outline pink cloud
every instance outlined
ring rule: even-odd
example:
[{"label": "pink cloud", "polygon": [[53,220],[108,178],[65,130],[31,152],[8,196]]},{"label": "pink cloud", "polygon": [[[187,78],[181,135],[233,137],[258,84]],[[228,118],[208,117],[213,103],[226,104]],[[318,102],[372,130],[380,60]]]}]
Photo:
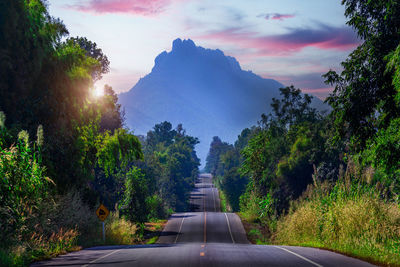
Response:
[{"label": "pink cloud", "polygon": [[288,14],[272,13],[267,13],[269,14],[264,14],[263,17],[267,20],[279,20],[281,21],[285,19],[293,18],[296,16],[293,14]]},{"label": "pink cloud", "polygon": [[322,100],[324,100],[333,92],[334,88],[320,88],[316,89],[302,89],[301,91],[304,93],[310,94],[317,97]]},{"label": "pink cloud", "polygon": [[91,0],[85,4],[81,4],[69,5],[68,7],[82,12],[95,13],[99,14],[114,13],[122,13],[149,16],[158,14],[164,11],[167,6],[170,5],[173,0]]},{"label": "pink cloud", "polygon": [[355,33],[349,27],[339,27],[337,28],[324,25],[319,25],[319,29],[304,29],[300,28],[296,29],[290,29],[289,33],[277,35],[261,36],[255,32],[245,31],[240,28],[233,28],[222,30],[223,31],[212,32],[199,36],[199,38],[217,40],[224,43],[235,44],[241,48],[253,50],[252,53],[259,56],[287,56],[293,53],[298,52],[307,47],[315,47],[324,50],[332,50],[347,51],[355,48],[360,42]]},{"label": "pink cloud", "polygon": [[[276,80],[280,82],[286,86],[293,85],[297,88],[301,89],[303,93],[307,93],[316,96],[321,99],[325,99],[333,90],[333,88],[327,86],[324,82],[325,79],[321,76],[328,71],[322,69],[317,72],[312,72],[304,74],[292,75],[267,75],[269,74],[262,75],[262,77]],[[304,70],[304,68],[301,69]]]}]

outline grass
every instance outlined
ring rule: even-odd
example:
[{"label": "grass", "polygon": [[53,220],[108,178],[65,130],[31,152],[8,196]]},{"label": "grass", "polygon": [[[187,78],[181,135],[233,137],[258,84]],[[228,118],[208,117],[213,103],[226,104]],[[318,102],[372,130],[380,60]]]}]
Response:
[{"label": "grass", "polygon": [[0,266],[27,266],[33,262],[47,259],[55,257],[59,255],[89,247],[104,245],[125,245],[153,243],[157,241],[159,235],[167,221],[165,220],[156,220],[146,223],[141,226],[119,217],[118,213],[111,212],[109,216],[105,221],[105,226],[106,242],[103,242],[102,235],[102,224],[97,218],[94,211],[87,207],[81,200],[78,194],[71,193],[62,197],[55,202],[49,201],[48,207],[43,208],[43,214],[40,214],[41,218],[46,218],[42,224],[31,225],[28,229],[34,233],[22,237],[7,248],[0,248]]},{"label": "grass", "polygon": [[63,254],[81,249],[81,247],[77,245],[78,232],[72,229],[66,230],[61,229],[57,232],[55,232],[49,237],[47,237],[34,233],[29,241],[19,244],[7,249],[0,249],[0,262],[1,266],[28,266],[33,260],[43,260],[51,258],[61,254]]},{"label": "grass", "polygon": [[221,212],[231,212],[232,210],[228,203],[225,195],[221,189],[218,178],[214,179],[213,178],[213,183],[216,188],[218,189],[220,202]]},{"label": "grass", "polygon": [[220,201],[221,207],[221,211],[224,212],[230,212],[232,211],[228,203],[227,202],[226,197],[222,190],[218,190],[219,194]]},{"label": "grass", "polygon": [[293,204],[293,208],[289,214],[278,221],[277,229],[273,236],[273,242],[279,244],[318,247],[328,249],[384,266],[400,266],[400,205],[383,199],[373,190],[354,185],[350,187],[339,183],[331,192],[325,192],[320,188],[310,187],[306,193],[306,197]]},{"label": "grass", "polygon": [[357,258],[382,266],[400,266],[400,203],[384,199],[377,189],[372,186],[339,182],[334,186],[327,183],[316,185],[310,185],[301,198],[292,203],[289,213],[279,218],[260,218],[257,214],[257,209],[253,207],[251,201],[247,202],[246,210],[238,213],[246,231],[249,241],[255,244],[273,244],[315,247],[329,250]]},{"label": "grass", "polygon": [[271,233],[270,228],[262,223],[254,216],[248,213],[243,212],[239,212],[238,215],[241,219],[241,220],[246,232],[248,240],[253,244],[263,245],[270,244],[271,244],[271,239],[270,241]]},{"label": "grass", "polygon": [[97,221],[95,225],[91,225],[93,230],[82,235],[76,230],[65,230],[61,229],[59,232],[52,234],[48,239],[34,233],[30,242],[20,245],[8,250],[4,250],[0,249],[0,266],[27,266],[34,261],[38,261],[48,259],[70,252],[79,250],[86,247],[105,245],[121,245],[144,244],[152,244],[156,243],[161,232],[167,221],[168,220],[157,220],[150,222],[144,224],[143,234],[139,234],[139,229],[135,224],[121,218],[115,213],[111,213],[105,222],[106,238],[105,244],[102,239],[102,226],[100,221]]},{"label": "grass", "polygon": [[142,244],[152,244],[156,243],[161,233],[167,222],[167,220],[153,220],[155,221],[145,223],[144,233],[144,237],[142,241]]}]

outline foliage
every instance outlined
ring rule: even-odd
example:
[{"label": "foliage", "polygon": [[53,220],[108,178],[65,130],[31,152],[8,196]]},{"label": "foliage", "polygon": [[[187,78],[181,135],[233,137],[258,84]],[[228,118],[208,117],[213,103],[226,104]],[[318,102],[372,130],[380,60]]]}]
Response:
[{"label": "foliage", "polygon": [[150,185],[154,193],[157,193],[164,203],[166,209],[163,213],[167,213],[166,210],[170,209],[179,211],[187,209],[189,194],[191,191],[198,174],[199,159],[197,157],[195,151],[195,146],[198,142],[197,138],[186,135],[182,125],[178,125],[176,129],[172,129],[172,125],[168,122],[163,122],[154,126],[153,131],[149,131],[144,142],[144,148],[145,168],[150,175],[156,178],[154,184]]},{"label": "foliage", "polygon": [[363,166],[370,166],[376,171],[374,183],[378,182],[382,183],[386,188],[391,188],[392,193],[396,194],[400,194],[400,142],[399,144],[400,136],[400,118],[392,120],[389,126],[385,129],[380,129],[370,142],[368,148],[363,151],[359,156],[363,162]]},{"label": "foliage", "polygon": [[109,71],[109,65],[110,63],[106,55],[104,55],[101,49],[97,47],[97,44],[91,41],[84,37],[72,37],[67,40],[67,42],[71,42],[75,44],[79,45],[79,47],[86,51],[86,56],[94,59],[101,64],[97,65],[95,70],[93,70],[91,74],[94,81],[100,80],[102,78],[102,74],[108,73]]},{"label": "foliage", "polygon": [[96,156],[98,159],[98,164],[104,171],[107,176],[114,174],[121,169],[126,169],[129,162],[139,159],[144,158],[141,149],[141,145],[137,137],[130,133],[125,129],[115,129],[113,136],[107,132],[103,134],[101,142],[97,151]]},{"label": "foliage", "polygon": [[[247,190],[249,194],[255,194],[260,198],[271,194],[275,200],[273,205],[275,210],[280,213],[287,209],[290,200],[298,198],[306,188],[308,184],[312,182],[312,176],[315,167],[326,161],[334,161],[336,154],[327,153],[326,132],[327,122],[322,115],[310,106],[312,97],[300,94],[300,90],[293,87],[281,88],[282,99],[273,99],[273,114],[263,115],[260,127],[248,142],[247,146],[242,150],[243,162],[240,168],[242,173],[250,177],[251,181]],[[250,203],[244,203],[244,208]]]},{"label": "foliage", "polygon": [[218,136],[214,136],[212,141],[210,145],[210,150],[207,156],[206,161],[206,165],[204,171],[212,173],[210,174],[216,175],[217,171],[219,168],[219,159],[221,154],[224,154],[227,150],[231,149],[231,145],[225,142],[222,142],[221,140]]},{"label": "foliage", "polygon": [[226,204],[234,211],[239,211],[239,198],[245,191],[248,181],[248,177],[239,173],[239,167],[242,163],[243,160],[240,154],[241,149],[245,147],[252,134],[256,128],[250,129],[245,128],[238,137],[238,139],[233,146],[227,143],[221,141],[218,137],[214,137],[210,146],[210,150],[206,162],[206,166],[205,170],[211,169],[214,174],[217,181],[217,185],[222,192],[224,198],[227,202]]},{"label": "foliage", "polygon": [[136,222],[142,223],[146,221],[148,213],[146,202],[146,197],[148,194],[148,189],[146,184],[145,175],[137,168],[133,166],[125,175],[125,188],[123,197],[120,203],[120,213],[131,221]]},{"label": "foliage", "polygon": [[[342,64],[344,70],[339,74],[333,71],[325,73],[326,82],[335,86],[334,92],[327,100],[333,109],[332,117],[335,122],[335,140],[346,139],[350,142],[352,151],[358,152],[365,148],[368,140],[374,136],[377,128],[387,127],[392,119],[400,116],[400,111],[395,99],[397,92],[391,78],[391,71],[387,72],[387,56],[395,51],[400,42],[400,37],[399,33],[400,25],[398,18],[400,14],[400,3],[396,1],[377,1],[343,0],[342,2],[345,7],[345,15],[349,19],[347,23],[355,30],[363,42],[356,48]],[[393,56],[389,64],[393,64],[397,57]]]},{"label": "foliage", "polygon": [[[32,216],[39,208],[42,201],[46,196],[48,187],[51,180],[45,176],[45,168],[42,163],[41,156],[40,147],[29,142],[29,134],[25,131],[21,131],[18,135],[18,139],[15,144],[8,147],[3,144],[5,140],[1,137],[7,135],[7,129],[3,126],[0,130],[2,132],[0,136],[0,175],[1,179],[0,184],[0,200],[2,204],[0,210],[1,223],[0,224],[0,232],[1,238],[0,247],[8,246],[11,243],[18,242],[19,237],[25,238],[29,230],[28,223]],[[37,143],[40,143],[38,138]]]}]

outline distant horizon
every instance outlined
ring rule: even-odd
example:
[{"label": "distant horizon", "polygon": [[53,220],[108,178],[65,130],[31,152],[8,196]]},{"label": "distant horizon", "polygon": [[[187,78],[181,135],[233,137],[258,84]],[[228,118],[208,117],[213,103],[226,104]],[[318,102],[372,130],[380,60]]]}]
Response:
[{"label": "distant horizon", "polygon": [[250,70],[262,77],[274,79],[286,85],[292,85],[323,99],[333,90],[324,83],[321,75],[332,69],[341,71],[340,63],[360,42],[353,30],[345,24],[344,7],[336,0],[298,2],[294,0],[284,0],[277,2],[254,1],[251,5],[241,1],[222,0],[217,3],[210,0],[199,1],[187,0],[155,0],[151,2],[131,0],[72,1],[68,0],[48,0],[51,15],[63,20],[70,32],[70,36],[84,36],[97,43],[110,60],[110,73],[95,85],[100,88],[105,84],[112,86],[117,93],[128,91],[143,77],[151,71],[156,56],[163,51],[168,51],[173,40],[177,38],[193,40],[197,45],[212,49],[220,49],[227,55],[234,57],[239,61],[244,70]]}]

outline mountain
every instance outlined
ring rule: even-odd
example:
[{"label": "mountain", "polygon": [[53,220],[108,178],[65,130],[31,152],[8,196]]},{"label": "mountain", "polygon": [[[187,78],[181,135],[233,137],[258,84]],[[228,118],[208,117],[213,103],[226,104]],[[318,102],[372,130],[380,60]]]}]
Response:
[{"label": "mountain", "polygon": [[[182,123],[188,134],[198,137],[201,143],[197,147],[198,156],[201,158],[203,166],[213,136],[219,136],[223,141],[234,142],[242,129],[256,124],[262,113],[269,113],[271,109],[270,105],[272,97],[279,98],[279,88],[284,87],[281,83],[271,79],[265,79],[249,71],[244,71],[236,59],[225,55],[220,49],[214,50],[208,49],[198,46],[190,39],[186,40],[177,39],[173,41],[172,50],[168,52],[164,51],[156,57],[154,66],[151,73],[140,79],[136,85],[129,91],[119,95],[119,101],[125,109],[127,126],[137,134],[146,134],[155,124],[167,120],[175,126],[179,123]],[[318,106],[322,105],[322,101],[316,99],[314,104]]]}]

